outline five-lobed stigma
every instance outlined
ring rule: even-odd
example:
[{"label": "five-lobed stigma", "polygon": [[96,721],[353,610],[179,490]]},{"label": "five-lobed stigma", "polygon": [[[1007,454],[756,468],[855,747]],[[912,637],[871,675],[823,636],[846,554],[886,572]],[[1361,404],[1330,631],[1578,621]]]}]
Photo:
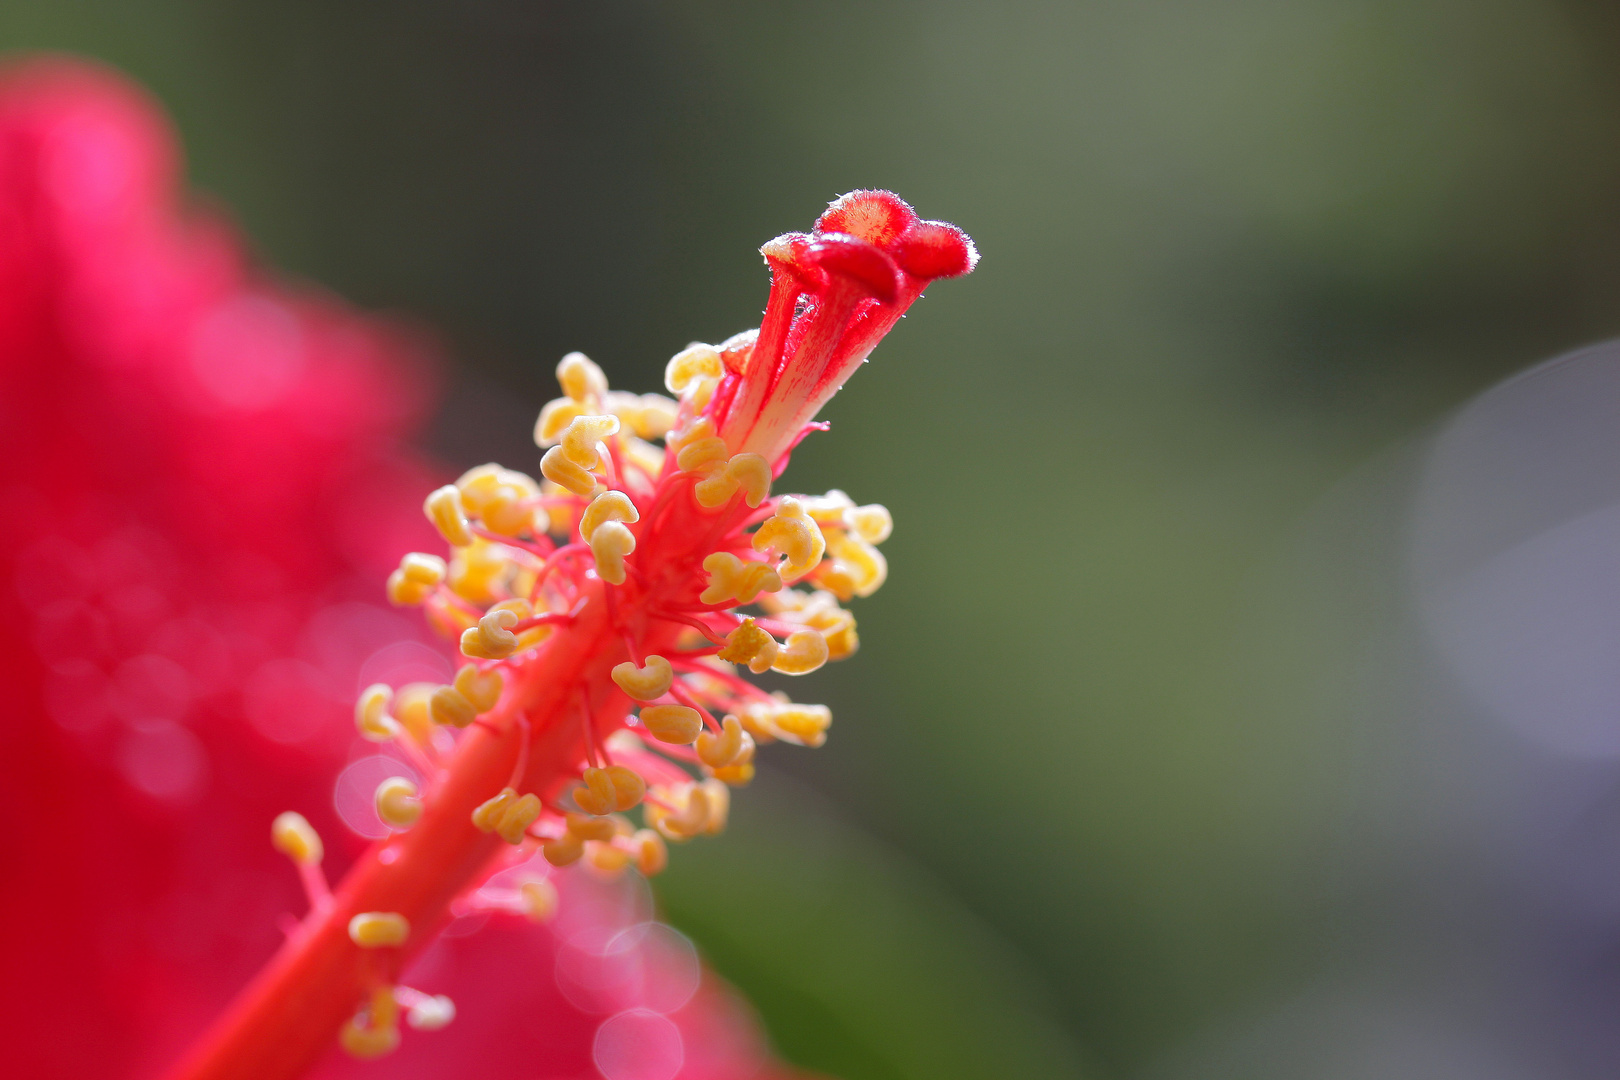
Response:
[{"label": "five-lobed stigma", "polygon": [[[658,873],[668,861],[667,846],[724,829],[732,788],[752,780],[757,747],[774,742],[820,747],[827,735],[831,712],[758,687],[743,673],[802,675],[857,651],[856,621],[844,604],[877,591],[889,572],[878,547],[893,531],[889,511],[833,491],[818,496],[775,492],[794,445],[818,425],[814,416],[933,279],[970,272],[978,254],[955,226],[925,221],[889,192],[856,191],[833,202],[810,234],[789,234],[764,245],[773,285],[762,325],[718,345],[692,344],[668,362],[665,395],[615,392],[597,364],[575,352],[557,366],[562,396],[544,406],[535,427],[541,480],[491,463],[428,495],[423,507],[448,551],[406,554],[385,587],[393,604],[421,607],[432,626],[457,643],[464,662],[448,686],[367,687],[354,714],[361,737],[396,746],[422,780],[385,780],[374,795],[378,816],[394,832],[334,894],[320,871],[321,841],[296,813],[277,819],[273,840],[298,866],[310,893],[311,918],[346,918],[345,937],[309,930],[303,936],[383,958],[360,962],[338,1041],[352,1054],[372,1058],[398,1045],[401,1010],[415,1028],[443,1026],[455,1012],[450,1002],[396,984],[406,956],[451,913],[494,909],[544,920],[557,908],[551,870],[581,862],[597,874]],[[540,868],[513,890],[485,885],[491,875],[521,865]],[[425,896],[417,910],[370,909],[368,899]],[[403,874],[446,876],[432,888],[399,888]]]}]

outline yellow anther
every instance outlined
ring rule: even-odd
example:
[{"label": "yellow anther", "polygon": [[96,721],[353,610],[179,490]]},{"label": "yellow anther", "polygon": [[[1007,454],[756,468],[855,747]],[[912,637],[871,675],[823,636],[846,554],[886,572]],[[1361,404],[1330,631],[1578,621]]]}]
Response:
[{"label": "yellow anther", "polygon": [[583,841],[611,841],[616,833],[615,821],[605,817],[599,817],[569,812],[566,816],[566,827],[569,835]]},{"label": "yellow anther", "polygon": [[782,574],[784,579],[799,577],[813,569],[821,559],[825,549],[825,540],[819,528],[797,499],[784,496],[779,502],[772,517],[767,519],[755,533],[752,542],[756,551],[768,550],[785,558]]},{"label": "yellow anther", "polygon": [[652,705],[642,709],[639,716],[642,725],[654,738],[667,743],[683,745],[692,743],[697,737],[703,726],[702,717],[695,709],[680,705]]},{"label": "yellow anther", "polygon": [[563,431],[559,447],[568,460],[588,470],[597,468],[600,463],[599,443],[619,432],[620,423],[617,417],[609,414],[580,416],[573,419]]},{"label": "yellow anther", "polygon": [[473,810],[470,821],[479,830],[486,833],[494,831],[499,825],[507,810],[518,799],[515,789],[508,787]]},{"label": "yellow anther", "polygon": [[421,604],[445,579],[448,567],[443,559],[435,555],[412,552],[402,558],[400,566],[389,575],[386,587],[389,601],[399,606],[412,606]]},{"label": "yellow anther", "polygon": [[621,812],[629,810],[642,803],[646,790],[646,783],[640,775],[626,766],[610,766],[603,770],[611,781],[614,789],[616,809]]},{"label": "yellow anther", "polygon": [[781,740],[813,748],[823,745],[826,740],[826,731],[831,722],[830,710],[826,706],[812,705],[785,704],[772,711],[770,722],[774,734]]},{"label": "yellow anther", "polygon": [[475,665],[467,664],[458,670],[454,679],[454,688],[472,707],[477,715],[488,712],[498,701],[503,688],[503,678],[499,670],[492,668],[481,673]]},{"label": "yellow anther", "polygon": [[364,912],[354,916],[348,923],[348,936],[354,944],[367,949],[394,947],[404,944],[409,937],[410,929],[408,919],[396,912]]},{"label": "yellow anther", "polygon": [[565,396],[548,402],[542,409],[534,427],[534,441],[540,448],[546,448],[556,444],[562,432],[575,417],[589,414],[591,410],[586,404],[574,400]]},{"label": "yellow anther", "polygon": [[354,1018],[350,1018],[340,1029],[339,1042],[342,1049],[353,1057],[364,1060],[374,1059],[386,1055],[398,1047],[400,1039],[398,1028],[394,1026],[385,1027],[363,1026]]},{"label": "yellow anther", "polygon": [[541,847],[542,856],[552,865],[562,867],[570,865],[580,859],[584,852],[584,842],[568,833],[559,838],[545,843]]},{"label": "yellow anther", "polygon": [[817,630],[801,630],[790,635],[784,645],[780,648],[772,665],[772,669],[783,674],[800,675],[814,671],[825,664],[830,656],[826,638]]},{"label": "yellow anther", "polygon": [[666,839],[682,842],[706,830],[710,813],[710,795],[706,789],[695,783],[678,789],[662,789],[657,792],[663,802],[674,808],[670,810],[649,802],[647,817],[650,824]]},{"label": "yellow anther", "polygon": [[821,526],[840,528],[845,527],[845,513],[855,505],[846,493],[838,489],[832,489],[820,496],[805,496],[800,500],[809,515]]},{"label": "yellow anther", "polygon": [[742,622],[728,634],[725,647],[717,654],[718,658],[730,662],[747,664],[753,673],[760,674],[769,669],[777,658],[780,648],[774,637],[759,627],[753,618],[745,617]]},{"label": "yellow anther", "polygon": [[586,402],[593,396],[599,397],[607,392],[608,381],[601,368],[581,352],[570,352],[562,358],[557,367],[556,374],[559,383],[565,394],[575,401]]},{"label": "yellow anther", "polygon": [[722,733],[717,735],[710,731],[701,731],[696,740],[696,748],[699,759],[705,764],[718,769],[732,764],[742,757],[745,745],[751,754],[753,743],[751,737],[745,733],[738,718],[734,715],[726,715],[722,720]]},{"label": "yellow anther", "polygon": [[539,796],[529,792],[511,801],[504,811],[494,830],[507,843],[515,845],[522,843],[529,827],[539,818],[543,808]]},{"label": "yellow anther", "polygon": [[399,1019],[400,1003],[396,995],[396,988],[388,985],[379,985],[372,992],[369,1007],[369,1018],[372,1025],[380,1027],[396,1027]]},{"label": "yellow anther", "polygon": [[682,444],[677,454],[677,465],[683,472],[706,474],[713,473],[723,468],[727,462],[730,451],[724,440],[713,436],[693,440]]},{"label": "yellow anther", "polygon": [[847,565],[854,596],[865,598],[875,593],[886,580],[888,571],[886,558],[870,543],[858,535],[839,533],[829,545],[828,552],[838,561]]},{"label": "yellow anther", "polygon": [[540,465],[541,472],[545,478],[577,495],[588,496],[595,491],[596,479],[589,469],[575,462],[568,457],[562,446],[554,446],[543,455]]},{"label": "yellow anther", "polygon": [[459,490],[453,485],[447,485],[432,491],[424,502],[424,511],[429,520],[450,545],[460,547],[472,544],[473,537],[461,503]]},{"label": "yellow anther", "polygon": [[510,631],[520,620],[518,613],[507,608],[492,609],[480,619],[478,625],[463,632],[460,641],[461,652],[466,656],[478,659],[501,659],[511,655],[518,648],[518,638]]},{"label": "yellow anther", "polygon": [[634,552],[636,545],[635,537],[625,525],[617,521],[605,521],[594,529],[589,543],[595,563],[597,575],[604,581],[617,586],[626,580],[625,557]]},{"label": "yellow anther", "polygon": [[669,662],[663,656],[652,654],[645,657],[645,664],[639,668],[632,662],[626,661],[615,666],[611,671],[612,680],[632,698],[639,701],[652,701],[668,693],[673,682],[674,672]]},{"label": "yellow anther", "polygon": [[641,409],[632,426],[635,434],[642,439],[647,440],[662,438],[673,428],[678,414],[678,403],[661,395],[650,393],[640,396]]},{"label": "yellow anther", "polygon": [[476,808],[471,815],[472,824],[482,832],[496,832],[501,838],[514,845],[521,843],[528,829],[541,814],[542,805],[538,797],[532,793],[519,796],[510,786]]},{"label": "yellow anther", "polygon": [[666,449],[678,453],[684,446],[717,436],[713,420],[707,416],[698,416],[689,422],[687,426],[669,432],[664,439]]},{"label": "yellow anther", "polygon": [[610,766],[605,768],[587,768],[583,773],[584,786],[575,788],[573,793],[576,802],[588,813],[600,816],[632,809],[641,802],[646,790],[645,780],[638,774],[625,766]]},{"label": "yellow anther", "polygon": [[558,895],[555,887],[548,879],[529,879],[522,882],[518,890],[524,915],[535,922],[547,922],[556,914],[558,903]]},{"label": "yellow anther", "polygon": [[603,397],[603,408],[620,419],[622,431],[627,431],[644,440],[663,437],[673,426],[678,412],[678,403],[657,394],[638,395],[621,392],[610,392]]},{"label": "yellow anther", "polygon": [[512,566],[507,554],[510,549],[479,538],[471,545],[456,549],[449,564],[447,582],[456,594],[476,604],[488,603],[494,598],[496,586],[506,577]]},{"label": "yellow anther", "polygon": [[380,819],[391,828],[400,830],[407,829],[419,820],[423,808],[416,785],[405,777],[390,777],[377,786],[374,798],[376,810]]},{"label": "yellow anther", "polygon": [[752,453],[741,453],[731,457],[722,469],[695,485],[694,494],[700,505],[710,508],[722,506],[729,502],[739,488],[743,491],[746,504],[751,508],[758,507],[769,494],[771,483],[771,468],[763,457]]},{"label": "yellow anther", "polygon": [[828,659],[832,661],[843,660],[854,654],[859,648],[859,642],[855,621],[852,617],[844,626],[833,632],[822,631],[828,650]]},{"label": "yellow anther", "polygon": [[323,860],[324,848],[319,836],[302,815],[291,811],[277,815],[272,824],[271,837],[273,846],[296,863],[303,865],[317,865]]},{"label": "yellow anther", "polygon": [[463,728],[471,724],[478,714],[475,706],[462,693],[452,686],[440,686],[433,691],[429,699],[429,708],[432,719],[439,724]]},{"label": "yellow anther", "polygon": [[700,790],[706,797],[707,805],[703,831],[712,835],[721,833],[727,825],[730,805],[730,791],[724,782],[709,778],[702,783]]},{"label": "yellow anther", "polygon": [[893,524],[891,513],[882,504],[869,504],[848,509],[844,515],[844,521],[848,528],[869,544],[881,544],[892,534]]},{"label": "yellow anther", "polygon": [[670,392],[677,395],[683,394],[694,381],[705,378],[717,379],[725,373],[720,352],[711,345],[695,343],[673,357],[666,366],[665,385]]},{"label": "yellow anther", "polygon": [[776,741],[776,734],[773,722],[776,706],[761,702],[750,702],[740,708],[737,714],[745,731],[749,733],[757,744],[766,744]]},{"label": "yellow anther", "polygon": [[607,521],[635,523],[639,520],[639,513],[628,495],[621,491],[612,490],[599,495],[589,504],[581,518],[579,532],[582,539],[589,543],[596,528]]},{"label": "yellow anther", "polygon": [[656,831],[649,829],[636,830],[630,841],[636,852],[636,863],[638,871],[645,877],[651,877],[661,872],[666,868],[668,860],[667,847],[662,837]]},{"label": "yellow anther", "polygon": [[743,560],[729,552],[715,552],[705,558],[701,566],[708,574],[707,586],[700,595],[700,602],[711,605],[733,599],[742,604],[750,604],[761,592],[770,593],[782,588],[782,579],[775,569],[766,563]]},{"label": "yellow anther", "polygon": [[451,998],[445,995],[421,995],[414,998],[408,1010],[406,1019],[409,1026],[417,1030],[429,1031],[442,1029],[454,1020],[457,1011]]},{"label": "yellow anther", "polygon": [[355,706],[355,722],[359,733],[369,741],[384,742],[392,739],[399,734],[401,727],[397,720],[387,712],[394,696],[386,683],[369,685],[360,695]]},{"label": "yellow anther", "polygon": [[611,843],[591,842],[586,844],[586,862],[597,873],[610,879],[618,876],[631,863],[632,853]]},{"label": "yellow anther", "polygon": [[832,558],[822,560],[809,575],[810,579],[842,601],[847,601],[853,598],[861,576],[855,567],[840,559]]},{"label": "yellow anther", "polygon": [[753,762],[743,762],[719,768],[713,770],[714,778],[730,786],[738,787],[747,785],[754,778],[756,770]]},{"label": "yellow anther", "polygon": [[505,536],[515,536],[532,527],[534,512],[530,502],[539,495],[538,486],[530,477],[491,463],[471,469],[456,481],[463,508],[468,515],[482,518],[486,528]]},{"label": "yellow anther", "polygon": [[574,800],[587,814],[604,815],[614,812],[616,808],[616,796],[611,779],[607,777],[604,770],[597,768],[587,768],[583,775],[584,785],[574,788],[572,794]]},{"label": "yellow anther", "polygon": [[349,1019],[340,1030],[339,1044],[346,1052],[358,1058],[367,1059],[378,1057],[390,1052],[397,1047],[399,1040],[398,1023],[399,1007],[392,987],[384,985],[374,989],[367,1010]]},{"label": "yellow anther", "polygon": [[412,683],[399,688],[395,695],[394,714],[406,731],[421,744],[431,738],[433,722],[430,702],[435,685],[427,683]]}]

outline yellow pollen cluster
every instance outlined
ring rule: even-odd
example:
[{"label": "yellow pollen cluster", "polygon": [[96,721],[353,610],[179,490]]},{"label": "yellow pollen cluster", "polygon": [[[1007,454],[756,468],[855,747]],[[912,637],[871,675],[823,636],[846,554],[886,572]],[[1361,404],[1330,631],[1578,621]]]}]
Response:
[{"label": "yellow pollen cluster", "polygon": [[[714,462],[709,468],[702,470],[707,477],[695,485],[694,494],[699,504],[709,509],[726,505],[740,489],[749,508],[758,507],[769,494],[771,485],[771,468],[762,456],[752,453],[739,453],[725,460]],[[680,458],[686,457],[684,449]]]},{"label": "yellow pollen cluster", "polygon": [[274,848],[287,856],[296,864],[313,866],[321,863],[324,855],[324,848],[319,836],[302,815],[290,811],[277,815],[272,824],[272,844]]},{"label": "yellow pollen cluster", "polygon": [[372,949],[396,947],[404,944],[409,937],[410,929],[408,919],[396,912],[365,912],[354,915],[348,925],[348,934],[352,942],[361,948]]},{"label": "yellow pollen cluster", "polygon": [[456,483],[462,507],[469,518],[480,519],[487,530],[505,536],[517,536],[531,526],[540,492],[534,480],[525,475],[490,463],[468,471]]},{"label": "yellow pollen cluster", "polygon": [[640,710],[639,719],[641,724],[653,737],[663,742],[678,745],[692,744],[703,727],[702,715],[695,709],[681,705],[652,705]]},{"label": "yellow pollen cluster", "polygon": [[620,491],[607,491],[593,499],[581,517],[579,533],[583,541],[589,543],[598,527],[607,522],[626,522],[633,523],[639,521],[639,513],[627,494]]},{"label": "yellow pollen cluster", "polygon": [[814,569],[825,551],[826,543],[820,528],[799,500],[792,497],[782,497],[772,517],[766,520],[754,534],[752,544],[756,551],[769,551],[783,559],[778,572],[784,581],[796,579]]},{"label": "yellow pollen cluster", "polygon": [[887,578],[887,561],[875,547],[891,536],[893,525],[888,509],[878,504],[857,506],[841,491],[835,489],[822,496],[806,500],[806,508],[825,536],[827,558],[818,565],[809,578],[844,602],[856,597],[868,597],[877,591]]},{"label": "yellow pollen cluster", "polygon": [[392,572],[386,581],[386,589],[389,600],[398,606],[414,606],[422,604],[444,582],[447,572],[447,565],[444,559],[434,555],[412,552],[403,557],[399,568]]},{"label": "yellow pollen cluster", "polygon": [[424,511],[431,522],[450,545],[464,548],[472,543],[473,535],[461,501],[460,493],[456,485],[447,485],[432,491],[424,502]]},{"label": "yellow pollen cluster", "polygon": [[712,380],[716,384],[725,371],[720,351],[713,346],[700,343],[694,343],[673,357],[666,366],[665,377],[665,386],[671,393],[684,397],[690,393],[703,395],[703,404],[713,394],[714,384],[704,387],[703,383]]},{"label": "yellow pollen cluster", "polygon": [[385,743],[401,733],[401,725],[388,711],[393,699],[392,691],[386,684],[375,684],[366,688],[358,698],[355,709],[356,728],[366,740]]},{"label": "yellow pollen cluster", "polygon": [[841,607],[837,595],[827,589],[806,593],[796,589],[786,589],[761,599],[760,606],[775,620],[782,623],[799,625],[818,631],[827,642],[830,660],[844,659],[855,652],[859,645],[855,619],[849,611]]},{"label": "yellow pollen cluster", "polygon": [[711,779],[676,787],[654,787],[648,805],[647,816],[650,826],[668,840],[680,843],[702,834],[717,834],[724,829],[729,813],[730,797],[727,785],[717,780]]},{"label": "yellow pollen cluster", "polygon": [[520,796],[510,786],[482,804],[473,811],[471,821],[482,832],[494,832],[509,844],[517,845],[522,843],[530,826],[540,817],[543,808],[539,797],[531,792]]},{"label": "yellow pollen cluster", "polygon": [[785,701],[753,702],[743,708],[738,715],[742,726],[760,744],[779,740],[813,748],[823,745],[832,719],[830,711],[826,706],[797,704]]},{"label": "yellow pollen cluster", "polygon": [[722,660],[747,664],[750,670],[757,674],[770,670],[792,675],[806,674],[819,668],[830,658],[829,640],[817,629],[809,629],[792,632],[784,644],[780,644],[751,618],[745,618],[741,624],[728,635],[726,645],[717,656]]},{"label": "yellow pollen cluster", "polygon": [[461,652],[470,658],[492,660],[505,659],[518,649],[518,637],[510,631],[522,620],[520,614],[510,608],[495,608],[483,615],[476,626],[463,631],[460,641]]},{"label": "yellow pollen cluster", "polygon": [[460,728],[468,726],[479,715],[492,709],[498,701],[503,688],[503,678],[499,670],[493,668],[481,672],[476,666],[468,664],[459,669],[452,685],[436,687],[431,693],[429,703],[431,717],[437,723]]},{"label": "yellow pollen cluster", "polygon": [[707,585],[700,595],[701,603],[712,605],[732,601],[742,604],[752,604],[760,594],[777,591],[783,587],[783,580],[774,568],[762,562],[745,561],[728,552],[715,552],[704,559],[702,566],[708,575]]},{"label": "yellow pollen cluster", "polygon": [[646,657],[644,665],[638,668],[633,662],[620,663],[611,670],[611,676],[615,683],[633,699],[646,702],[653,701],[669,692],[674,678],[673,668],[665,657],[654,654]]},{"label": "yellow pollen cluster", "polygon": [[372,991],[364,1008],[344,1023],[339,1036],[340,1046],[350,1055],[363,1060],[384,1056],[398,1047],[400,1039],[398,1024],[401,1006],[405,1008],[405,1021],[413,1029],[427,1031],[443,1029],[455,1019],[456,1011],[453,1001],[445,995],[430,995],[409,987],[382,985]]},{"label": "yellow pollen cluster", "polygon": [[398,1005],[392,987],[384,986],[373,992],[367,1009],[346,1022],[340,1031],[339,1042],[343,1050],[352,1056],[365,1060],[383,1056],[398,1048],[400,1037],[398,1026]]},{"label": "yellow pollen cluster", "polygon": [[391,828],[399,830],[407,829],[419,819],[423,809],[416,784],[403,777],[393,777],[383,781],[376,790],[374,800],[379,818]]},{"label": "yellow pollen cluster", "polygon": [[621,815],[595,816],[571,813],[565,815],[563,833],[541,845],[542,856],[551,864],[562,868],[583,860],[597,873],[611,877],[633,864],[644,876],[654,876],[667,866],[667,850],[661,836],[650,829],[636,829]]},{"label": "yellow pollen cluster", "polygon": [[646,784],[642,777],[627,767],[614,765],[604,768],[586,768],[582,777],[585,784],[572,790],[574,801],[589,814],[603,816],[618,811],[628,811],[641,803],[646,791]]},{"label": "yellow pollen cluster", "polygon": [[616,585],[622,585],[626,579],[625,558],[634,552],[636,547],[635,537],[625,525],[616,520],[604,521],[593,530],[589,543],[598,576],[604,581]]},{"label": "yellow pollen cluster", "polygon": [[559,443],[548,450],[541,460],[541,472],[544,477],[577,495],[588,496],[595,492],[597,481],[592,471],[601,467],[603,458],[599,448],[602,441],[618,433],[621,423],[615,415],[576,415],[561,432]]},{"label": "yellow pollen cluster", "polygon": [[749,764],[753,759],[755,744],[751,735],[744,731],[738,716],[728,714],[723,719],[721,733],[717,735],[710,731],[701,732],[696,741],[696,749],[699,759],[706,765],[715,770]]}]

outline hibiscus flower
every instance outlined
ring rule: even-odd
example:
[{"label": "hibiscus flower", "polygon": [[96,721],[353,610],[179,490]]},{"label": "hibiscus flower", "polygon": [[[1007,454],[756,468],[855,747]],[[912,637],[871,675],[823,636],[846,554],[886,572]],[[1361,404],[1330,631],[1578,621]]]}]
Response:
[{"label": "hibiscus flower", "polygon": [[[433,398],[431,351],[419,334],[356,313],[320,290],[279,279],[252,264],[226,220],[183,195],[174,139],[158,108],[115,74],[57,58],[15,66],[0,75],[0,675],[7,690],[0,797],[7,826],[0,848],[0,912],[9,931],[0,988],[9,1074],[41,1078],[154,1076],[170,1066],[298,927],[305,897],[267,833],[277,814],[296,807],[327,842],[325,866],[340,874],[384,828],[370,800],[379,774],[407,775],[405,757],[356,736],[352,697],[362,684],[449,679],[448,649],[381,594],[400,552],[432,542],[420,499],[444,478],[407,443]],[[444,1029],[408,1039],[386,1065],[390,1076],[718,1078],[778,1075],[747,1006],[698,963],[688,942],[653,919],[647,891],[634,874],[610,883],[576,872],[560,876],[554,918],[546,895],[529,904],[468,911],[403,971],[397,1002],[410,1020]],[[315,1068],[324,1077],[373,1068],[330,1046]]]}]

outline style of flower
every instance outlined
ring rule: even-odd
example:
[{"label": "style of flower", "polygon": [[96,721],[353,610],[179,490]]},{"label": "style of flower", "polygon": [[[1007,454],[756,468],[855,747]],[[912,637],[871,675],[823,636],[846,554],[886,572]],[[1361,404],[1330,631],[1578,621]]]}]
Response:
[{"label": "style of flower", "polygon": [[[809,234],[789,234],[764,245],[773,285],[761,327],[717,345],[692,345],[668,362],[665,383],[673,398],[615,392],[589,358],[570,353],[556,369],[564,395],[543,408],[535,429],[543,481],[491,464],[429,494],[423,507],[450,554],[408,553],[386,583],[395,604],[423,606],[430,624],[458,640],[465,663],[447,685],[370,686],[356,703],[356,727],[367,738],[397,746],[417,764],[423,785],[388,780],[375,791],[377,811],[395,831],[364,854],[334,893],[319,872],[321,841],[294,811],[279,817],[273,837],[307,881],[310,915],[174,1076],[188,1080],[297,1077],[335,1036],[356,1057],[385,1055],[399,1045],[401,1012],[422,994],[400,984],[406,961],[457,910],[526,905],[531,882],[491,889],[484,880],[540,856],[554,868],[584,861],[601,873],[658,873],[668,858],[666,846],[723,829],[732,786],[749,782],[760,743],[821,744],[831,715],[760,690],[738,670],[803,675],[856,650],[855,621],[841,603],[877,590],[888,572],[876,546],[890,534],[890,514],[834,491],[818,496],[772,494],[795,444],[817,426],[815,416],[932,280],[970,272],[978,256],[955,226],[922,220],[894,194],[859,190],[834,201]],[[641,828],[624,815],[639,808]]]},{"label": "style of flower", "polygon": [[[362,670],[451,671],[427,641],[408,641],[414,617],[387,609],[376,589],[401,550],[433,537],[414,507],[439,474],[403,444],[432,401],[421,341],[311,290],[271,278],[243,261],[238,240],[219,216],[176,203],[177,161],[168,130],[150,101],[113,74],[60,58],[0,70],[0,682],[7,688],[0,794],[7,824],[0,870],[0,917],[9,931],[0,964],[7,1075],[49,1078],[151,1077],[173,1062],[284,936],[275,916],[297,902],[292,875],[264,837],[279,810],[297,805],[328,838],[324,861],[342,869],[361,846],[345,826],[371,797],[334,808],[333,786],[374,767],[404,778],[410,763],[359,738],[346,717]],[[392,1006],[423,1029],[455,1021],[388,1060],[389,1075],[403,1080],[469,1073],[495,1080],[654,1069],[689,1080],[732,1080],[779,1075],[746,1008],[653,913],[633,875],[612,883],[591,872],[555,873],[540,859],[489,879],[458,922],[413,965]],[[332,1047],[314,1072],[333,1080],[369,1069]],[[335,1042],[328,1031],[305,1039],[309,1048]]]}]

